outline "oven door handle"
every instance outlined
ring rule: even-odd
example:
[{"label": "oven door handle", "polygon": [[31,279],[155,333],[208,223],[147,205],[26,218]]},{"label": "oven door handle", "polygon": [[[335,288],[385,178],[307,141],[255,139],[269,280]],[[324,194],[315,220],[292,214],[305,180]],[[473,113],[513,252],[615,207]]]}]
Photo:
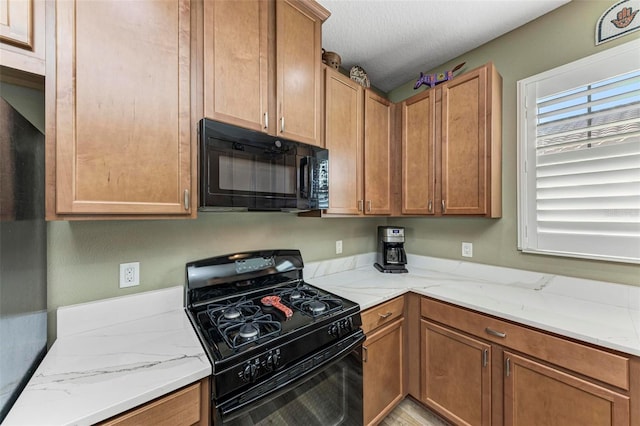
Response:
[{"label": "oven door handle", "polygon": [[[325,359],[321,362],[306,370],[303,374],[290,379],[286,378],[288,372],[292,370],[292,367],[303,366],[308,363],[314,363],[318,353],[315,353],[299,362],[294,366],[283,370],[277,375],[264,382],[256,384],[256,386],[241,394],[235,396],[220,404],[216,404],[223,422],[233,419],[249,411],[256,406],[274,399],[310,379],[319,373],[332,366],[346,357],[353,351],[360,348],[365,339],[364,333],[360,330],[337,342],[333,343],[338,347],[342,344],[342,348],[329,359]],[[271,382],[278,383],[271,387],[269,385]],[[358,352],[357,358],[361,360],[361,356]]]}]

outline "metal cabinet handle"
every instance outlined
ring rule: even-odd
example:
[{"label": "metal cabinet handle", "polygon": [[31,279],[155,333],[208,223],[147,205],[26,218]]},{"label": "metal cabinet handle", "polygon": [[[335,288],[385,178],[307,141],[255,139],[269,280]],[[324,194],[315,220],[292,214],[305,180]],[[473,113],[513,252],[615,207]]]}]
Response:
[{"label": "metal cabinet handle", "polygon": [[358,200],[358,211],[363,211],[364,209],[364,200]]},{"label": "metal cabinet handle", "polygon": [[488,349],[484,349],[482,355],[482,365],[483,367],[487,367],[488,363]]},{"label": "metal cabinet handle", "polygon": [[264,115],[264,129],[268,129],[268,112],[265,112]]},{"label": "metal cabinet handle", "polygon": [[185,189],[184,192],[184,200],[183,198],[184,208],[185,210],[189,210],[189,203],[190,205],[189,198],[189,190]]},{"label": "metal cabinet handle", "polygon": [[367,200],[368,206],[367,211],[370,212],[371,212],[372,208],[372,202],[371,200]]},{"label": "metal cabinet handle", "polygon": [[445,200],[442,200],[441,202],[442,210],[443,214],[446,210],[446,205]]},{"label": "metal cabinet handle", "polygon": [[511,372],[511,365],[510,358],[506,358],[505,362],[505,366],[506,376],[509,377]]},{"label": "metal cabinet handle", "polygon": [[280,129],[281,133],[284,133],[285,129],[285,118],[283,117],[281,117],[281,124]]},{"label": "metal cabinet handle", "polygon": [[497,337],[504,338],[506,337],[506,333],[500,332],[487,327],[485,330],[486,333]]},{"label": "metal cabinet handle", "polygon": [[368,349],[367,347],[363,345],[362,347],[363,351],[363,362],[367,362],[368,360]]},{"label": "metal cabinet handle", "polygon": [[431,212],[433,211],[433,204],[432,200],[429,200],[428,203],[428,211]]},{"label": "metal cabinet handle", "polygon": [[378,313],[379,317],[383,319],[385,319],[389,317],[393,314],[392,312],[388,312],[385,314]]}]

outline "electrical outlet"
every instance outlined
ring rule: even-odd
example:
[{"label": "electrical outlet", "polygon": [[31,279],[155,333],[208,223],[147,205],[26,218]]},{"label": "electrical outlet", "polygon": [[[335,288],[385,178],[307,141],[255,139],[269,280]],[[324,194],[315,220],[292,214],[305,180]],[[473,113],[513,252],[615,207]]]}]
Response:
[{"label": "electrical outlet", "polygon": [[125,288],[140,285],[140,262],[132,262],[130,263],[126,263],[120,264],[120,275],[119,284],[120,288]]},{"label": "electrical outlet", "polygon": [[469,242],[462,242],[462,256],[465,257],[472,257],[473,255],[473,244]]},{"label": "electrical outlet", "polygon": [[336,243],[336,254],[341,254],[343,251],[343,244],[342,240],[337,240]]}]

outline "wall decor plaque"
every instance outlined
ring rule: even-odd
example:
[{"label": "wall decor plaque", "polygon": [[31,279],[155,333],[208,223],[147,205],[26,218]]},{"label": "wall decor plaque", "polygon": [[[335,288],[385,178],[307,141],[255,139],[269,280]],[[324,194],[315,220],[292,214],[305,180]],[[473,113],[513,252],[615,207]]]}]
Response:
[{"label": "wall decor plaque", "polygon": [[640,15],[637,14],[640,9],[640,0],[624,0],[616,3],[605,11],[597,22],[595,38],[596,45],[618,38],[640,29]]}]

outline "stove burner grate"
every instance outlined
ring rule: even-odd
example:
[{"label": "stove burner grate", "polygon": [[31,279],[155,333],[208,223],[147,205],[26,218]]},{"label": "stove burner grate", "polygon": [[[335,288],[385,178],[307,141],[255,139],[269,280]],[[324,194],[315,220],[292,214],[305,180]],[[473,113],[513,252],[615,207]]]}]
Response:
[{"label": "stove burner grate", "polygon": [[244,297],[237,301],[225,303],[214,303],[207,305],[207,313],[212,322],[217,326],[228,321],[245,321],[245,319],[253,317],[261,311],[260,307],[255,305],[252,301],[246,300]]},{"label": "stove burner grate", "polygon": [[291,303],[301,300],[306,300],[320,296],[318,290],[311,288],[307,284],[303,283],[298,283],[295,287],[289,288],[284,289],[276,292],[276,295],[280,296],[284,301]]},{"label": "stove burner grate", "polygon": [[281,324],[277,321],[272,319],[271,314],[259,314],[241,321],[228,321],[224,323],[220,323],[218,327],[225,341],[230,348],[237,349],[256,340],[272,336],[277,336],[281,330]]},{"label": "stove burner grate", "polygon": [[293,306],[304,314],[315,318],[337,311],[341,311],[343,306],[341,300],[329,295],[322,296],[318,295],[296,299],[291,302]]},{"label": "stove burner grate", "polygon": [[227,345],[232,349],[237,349],[247,344],[266,337],[279,335],[281,331],[281,324],[270,315],[262,312],[261,307],[244,297],[234,302],[222,303],[214,303],[207,305],[207,314],[213,324],[220,334]]}]

